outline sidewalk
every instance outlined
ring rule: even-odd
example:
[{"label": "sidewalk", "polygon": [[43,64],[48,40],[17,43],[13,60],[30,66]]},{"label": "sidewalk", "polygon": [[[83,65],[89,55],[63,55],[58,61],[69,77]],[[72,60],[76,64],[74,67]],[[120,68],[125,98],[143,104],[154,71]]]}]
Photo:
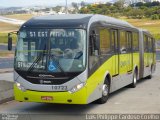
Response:
[{"label": "sidewalk", "polygon": [[14,96],[13,98],[13,82],[2,80],[0,80],[0,104],[13,100]]},{"label": "sidewalk", "polygon": [[0,74],[3,73],[8,73],[13,72],[13,68],[7,68],[5,69],[0,69]]},{"label": "sidewalk", "polygon": [[10,69],[0,69],[0,104],[13,100],[13,83],[14,85],[13,78],[13,68],[8,68]]}]

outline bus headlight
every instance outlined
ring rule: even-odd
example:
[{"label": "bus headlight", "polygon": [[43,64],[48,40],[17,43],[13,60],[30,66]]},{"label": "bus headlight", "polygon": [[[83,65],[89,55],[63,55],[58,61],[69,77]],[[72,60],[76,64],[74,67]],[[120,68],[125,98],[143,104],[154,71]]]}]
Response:
[{"label": "bus headlight", "polygon": [[24,92],[27,90],[19,83],[17,82],[15,83],[17,87],[17,88]]},{"label": "bus headlight", "polygon": [[85,86],[85,83],[81,83],[77,85],[72,88],[72,89],[68,92],[73,93],[78,91]]}]

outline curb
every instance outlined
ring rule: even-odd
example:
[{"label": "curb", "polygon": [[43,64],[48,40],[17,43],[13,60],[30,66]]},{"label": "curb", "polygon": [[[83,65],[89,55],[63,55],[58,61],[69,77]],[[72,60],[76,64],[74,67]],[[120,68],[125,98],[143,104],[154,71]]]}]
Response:
[{"label": "curb", "polygon": [[10,101],[14,99],[13,88],[13,84],[15,83],[3,80],[0,80],[0,104]]},{"label": "curb", "polygon": [[14,100],[14,97],[9,97],[11,98],[5,98],[7,99],[0,100],[0,104],[1,104]]}]

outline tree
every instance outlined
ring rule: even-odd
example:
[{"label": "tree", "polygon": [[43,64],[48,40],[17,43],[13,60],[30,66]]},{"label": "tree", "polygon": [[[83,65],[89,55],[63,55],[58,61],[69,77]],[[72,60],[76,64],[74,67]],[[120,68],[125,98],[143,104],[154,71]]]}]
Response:
[{"label": "tree", "polygon": [[107,1],[106,6],[110,7],[110,6],[113,4],[108,2]]},{"label": "tree", "polygon": [[127,16],[130,18],[135,18],[138,19],[136,18],[140,19],[144,17],[144,11],[140,9],[133,9],[129,12],[128,12]]},{"label": "tree", "polygon": [[145,5],[141,2],[137,2],[139,3],[136,3],[136,7],[140,7]]},{"label": "tree", "polygon": [[[91,4],[81,8],[80,13],[85,13],[100,14],[116,17],[123,16],[127,16],[125,17],[136,19],[140,19],[146,17],[144,18],[158,19],[158,18],[160,15],[160,6],[153,6],[151,5],[156,5],[160,2],[155,2],[143,3],[141,2],[137,3],[136,9],[134,5],[133,7],[132,5],[127,7],[123,7],[124,3],[124,0],[120,0],[118,1],[117,2],[113,4],[105,3],[107,4],[91,5]],[[148,6],[150,7],[147,7]]]},{"label": "tree", "polygon": [[144,3],[144,6],[149,7],[153,6],[152,5],[152,3],[151,2],[148,2]]},{"label": "tree", "polygon": [[154,1],[150,4],[153,6],[159,6],[160,5],[159,1]]},{"label": "tree", "polygon": [[160,16],[157,14],[155,14],[151,16],[152,21],[153,20],[157,20],[160,19]]},{"label": "tree", "polygon": [[114,7],[115,6],[120,9],[122,9],[124,7],[125,1],[126,0],[118,0],[118,1],[114,3]]},{"label": "tree", "polygon": [[145,17],[149,18],[154,14],[156,14],[154,12],[156,11],[152,8],[148,9],[148,7],[145,11]]}]

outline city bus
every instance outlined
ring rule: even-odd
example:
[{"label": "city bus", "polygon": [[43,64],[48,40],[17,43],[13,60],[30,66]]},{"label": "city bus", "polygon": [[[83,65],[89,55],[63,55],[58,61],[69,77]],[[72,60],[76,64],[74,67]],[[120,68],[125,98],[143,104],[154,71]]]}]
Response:
[{"label": "city bus", "polygon": [[[51,15],[34,17],[22,25],[17,33],[17,42],[14,61],[14,92],[15,100],[23,102],[57,103],[66,104],[88,104],[94,101],[100,104],[106,103],[111,93],[123,87],[128,86],[135,88],[137,81],[143,78],[151,78],[156,66],[155,44],[155,40],[149,32],[145,30],[139,29],[126,22],[110,17],[101,15],[83,14],[67,14],[65,15]],[[12,34],[8,33],[8,49],[11,50],[12,46]]]}]

